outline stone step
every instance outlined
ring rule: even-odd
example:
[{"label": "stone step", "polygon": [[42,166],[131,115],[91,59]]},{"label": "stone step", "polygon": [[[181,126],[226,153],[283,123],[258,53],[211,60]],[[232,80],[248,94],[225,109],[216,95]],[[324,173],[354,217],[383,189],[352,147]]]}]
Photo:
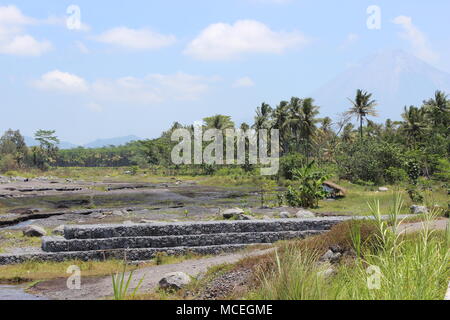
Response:
[{"label": "stone step", "polygon": [[80,251],[66,252],[45,252],[41,250],[37,250],[33,253],[11,254],[0,254],[0,265],[9,265],[22,263],[32,261],[41,262],[86,261],[102,261],[110,259],[129,261],[148,261],[154,259],[157,253],[162,252],[172,256],[179,256],[191,253],[202,255],[215,255],[232,252],[255,246],[264,245],[264,244],[255,243],[251,244],[234,244],[194,247],[151,248],[145,248],[106,250]]},{"label": "stone step", "polygon": [[224,233],[193,235],[171,236],[141,237],[128,237],[97,239],[76,239],[68,240],[62,237],[43,237],[42,244],[42,249],[46,252],[60,252],[81,251],[104,250],[130,248],[151,248],[178,247],[182,246],[189,247],[195,247],[219,245],[234,244],[259,243],[273,243],[281,240],[302,239],[306,237],[316,235],[325,231],[317,230],[308,230],[306,231],[291,231],[269,232]]},{"label": "stone step", "polygon": [[219,221],[197,222],[161,223],[126,225],[100,225],[78,226],[66,226],[64,237],[69,240],[76,239],[93,239],[143,237],[195,235],[206,234],[229,233],[271,232],[292,231],[323,230],[329,230],[333,226],[343,221],[351,219],[351,217],[330,217],[328,218],[296,219],[279,219],[261,220],[239,221]]}]

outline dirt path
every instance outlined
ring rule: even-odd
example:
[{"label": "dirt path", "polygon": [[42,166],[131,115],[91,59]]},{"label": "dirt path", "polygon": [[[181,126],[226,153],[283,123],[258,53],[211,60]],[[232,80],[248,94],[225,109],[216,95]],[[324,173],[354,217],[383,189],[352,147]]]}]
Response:
[{"label": "dirt path", "polygon": [[[167,273],[182,271],[194,277],[205,272],[211,267],[223,264],[233,264],[246,257],[263,255],[268,253],[274,249],[267,249],[265,250],[258,250],[247,252],[223,255],[207,258],[194,260],[190,260],[175,264],[167,265],[154,266],[137,270],[134,273],[133,279],[130,285],[130,292],[137,286],[139,281],[144,277],[140,292],[149,292],[156,288],[160,279]],[[39,283],[30,290],[34,295],[48,299],[57,300],[95,300],[110,297],[113,295],[112,281],[110,276],[106,277],[81,279],[81,290],[71,290],[67,288],[66,279],[56,279]]]}]

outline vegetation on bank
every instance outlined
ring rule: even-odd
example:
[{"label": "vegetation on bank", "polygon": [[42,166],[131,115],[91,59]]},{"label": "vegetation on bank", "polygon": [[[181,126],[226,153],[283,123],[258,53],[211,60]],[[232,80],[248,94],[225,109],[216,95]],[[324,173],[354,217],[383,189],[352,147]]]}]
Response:
[{"label": "vegetation on bank", "polygon": [[[450,273],[449,263],[450,255],[450,227],[444,232],[431,230],[428,223],[435,219],[435,214],[429,214],[421,232],[401,236],[397,231],[400,222],[396,217],[401,207],[400,200],[389,214],[393,219],[391,223],[381,220],[379,203],[374,203],[371,208],[375,218],[374,223],[365,222],[363,227],[360,222],[347,225],[347,231],[338,233],[332,231],[324,242],[330,245],[340,245],[352,251],[354,255],[341,260],[327,276],[325,272],[330,265],[318,263],[324,251],[315,244],[308,246],[308,241],[299,245],[291,244],[285,246],[268,264],[260,266],[260,274],[256,288],[249,294],[249,298],[267,300],[275,299],[290,300],[442,300],[446,292]],[[346,235],[345,243],[336,238],[329,242],[333,234],[341,238]],[[368,233],[367,228],[371,229]]]}]

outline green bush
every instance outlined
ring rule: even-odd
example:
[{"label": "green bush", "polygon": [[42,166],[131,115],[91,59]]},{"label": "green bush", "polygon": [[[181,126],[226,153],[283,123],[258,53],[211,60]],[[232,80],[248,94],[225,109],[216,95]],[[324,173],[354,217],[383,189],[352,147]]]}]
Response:
[{"label": "green bush", "polygon": [[305,157],[301,154],[297,153],[292,153],[281,158],[280,161],[280,165],[279,176],[286,179],[290,180],[294,179],[292,170],[297,169],[303,167],[306,163]]},{"label": "green bush", "polygon": [[385,170],[384,177],[385,177],[385,181],[390,184],[396,184],[400,182],[404,182],[408,180],[408,175],[406,171],[404,169],[400,168],[393,167],[389,167],[389,168]]},{"label": "green bush", "polygon": [[314,161],[301,168],[292,170],[292,175],[295,182],[294,185],[289,186],[285,196],[288,205],[293,207],[314,208],[318,207],[319,200],[325,198],[326,193],[323,187],[323,184],[328,177],[324,172],[316,167]]}]

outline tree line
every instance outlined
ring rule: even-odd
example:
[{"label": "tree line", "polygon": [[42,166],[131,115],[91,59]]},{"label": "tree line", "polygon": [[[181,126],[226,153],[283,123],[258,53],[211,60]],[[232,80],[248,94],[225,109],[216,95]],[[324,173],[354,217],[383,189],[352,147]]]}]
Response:
[{"label": "tree line", "polygon": [[[348,108],[334,121],[329,117],[320,117],[320,107],[316,105],[313,99],[293,97],[274,106],[264,103],[257,107],[253,124],[241,123],[240,129],[278,129],[280,134],[281,167],[280,175],[285,178],[290,178],[292,169],[303,166],[313,160],[320,166],[342,178],[359,183],[394,183],[411,178],[415,175],[448,179],[450,146],[449,132],[450,120],[450,100],[444,92],[438,90],[433,97],[423,101],[422,106],[404,106],[401,121],[387,120],[383,123],[378,123],[374,120],[377,115],[377,103],[372,94],[362,90],[357,90],[355,97],[348,101]],[[39,130],[35,135],[35,139],[39,142],[39,146],[27,147],[19,131],[7,130],[0,139],[0,171],[4,171],[28,168],[35,168],[46,170],[54,166],[63,167],[106,167],[139,166],[145,168],[156,166],[177,170],[181,175],[189,167],[191,173],[212,174],[224,166],[205,165],[173,166],[170,160],[171,152],[175,142],[171,141],[171,134],[175,129],[184,128],[193,131],[194,127],[175,122],[171,128],[163,133],[159,138],[134,142],[121,146],[111,146],[93,149],[79,148],[64,150],[57,149],[59,141],[52,130]],[[204,129],[212,128],[222,130],[236,128],[236,124],[227,115],[216,115],[204,119]],[[254,168],[246,163],[240,168],[246,172],[251,172]]]}]

